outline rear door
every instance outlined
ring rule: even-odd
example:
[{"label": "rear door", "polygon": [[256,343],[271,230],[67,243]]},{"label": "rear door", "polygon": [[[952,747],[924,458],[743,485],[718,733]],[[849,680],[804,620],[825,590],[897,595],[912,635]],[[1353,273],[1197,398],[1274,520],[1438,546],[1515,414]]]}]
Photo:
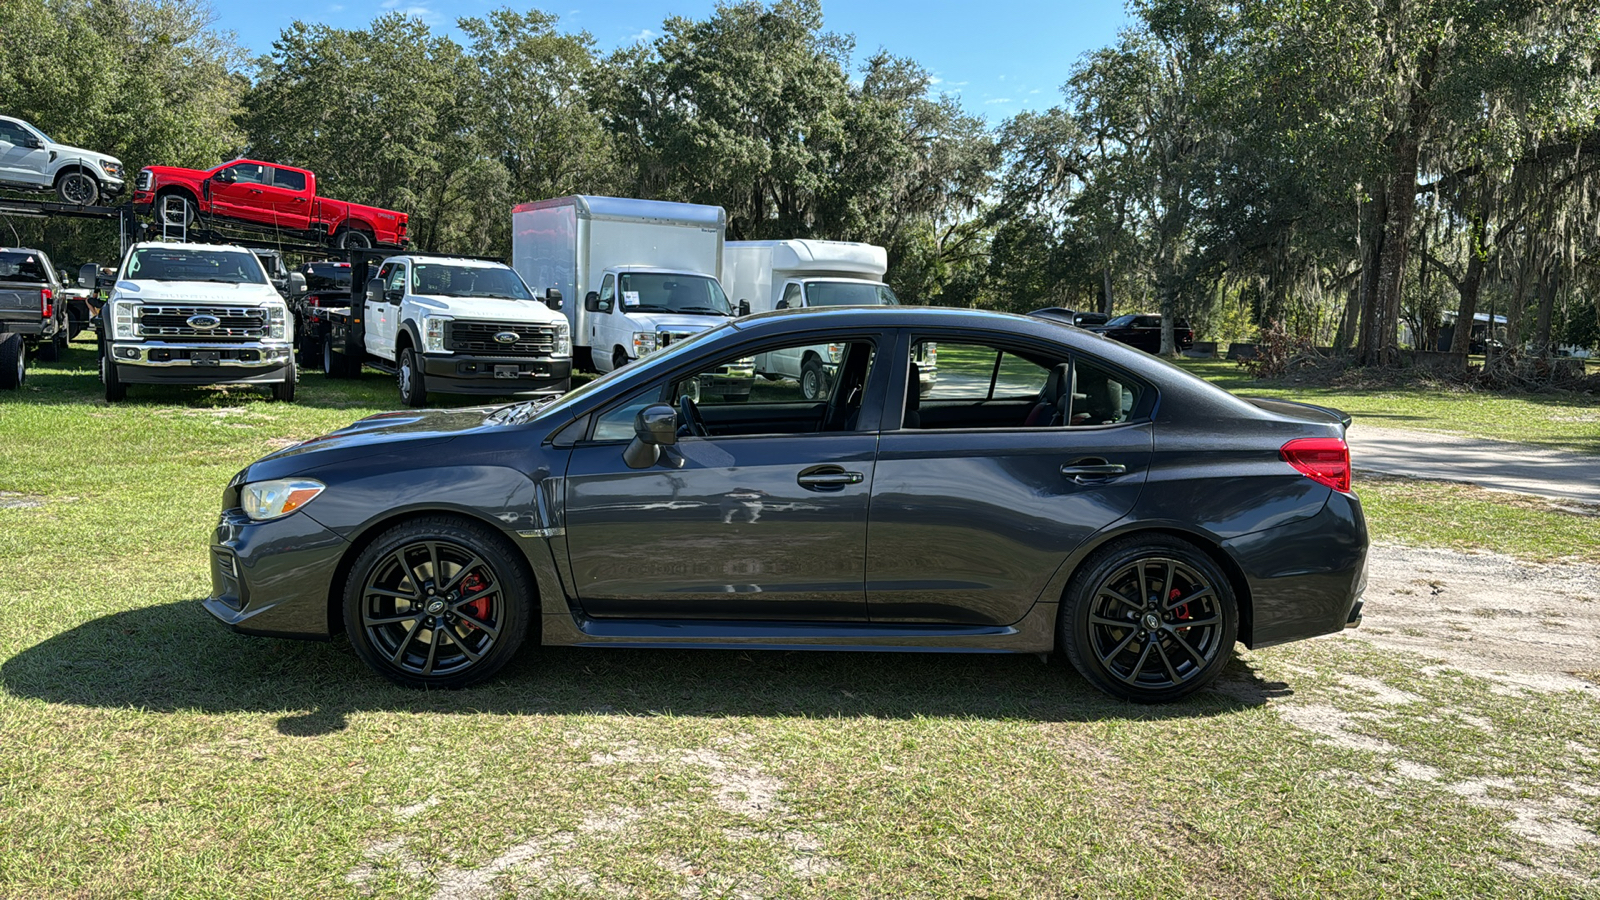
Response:
[{"label": "rear door", "polygon": [[[1068,354],[1059,346],[1016,343],[1010,335],[911,331],[897,353],[899,365],[889,393],[902,402],[887,404],[872,492],[867,561],[868,608],[872,621],[1006,625],[1018,622],[1032,607],[1067,556],[1082,542],[1132,509],[1144,485],[1152,449],[1152,391],[1134,377],[1093,358]],[[926,399],[905,390],[918,343],[938,341],[939,380]]]},{"label": "rear door", "polygon": [[311,211],[305,173],[287,168],[273,166],[269,168],[271,183],[262,185],[262,200],[272,211],[275,224],[285,229],[305,230],[310,228]]}]

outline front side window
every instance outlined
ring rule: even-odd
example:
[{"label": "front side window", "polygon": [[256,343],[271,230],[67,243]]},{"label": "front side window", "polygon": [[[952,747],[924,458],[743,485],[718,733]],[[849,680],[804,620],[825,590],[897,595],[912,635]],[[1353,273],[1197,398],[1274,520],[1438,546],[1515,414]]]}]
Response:
[{"label": "front side window", "polygon": [[125,277],[134,280],[267,284],[267,279],[261,264],[254,255],[246,251],[210,250],[190,250],[177,245],[136,249],[130,256]]},{"label": "front side window", "polygon": [[228,167],[229,178],[233,183],[246,184],[270,184],[270,172],[268,167],[258,163],[239,163]]},{"label": "front side window", "polygon": [[797,283],[789,283],[785,289],[779,305],[783,308],[795,308],[800,306],[801,289]]},{"label": "front side window", "polygon": [[397,263],[393,268],[388,277],[385,284],[386,293],[389,292],[404,293],[406,282],[406,266]]},{"label": "front side window", "polygon": [[604,279],[599,294],[600,312],[608,312],[611,310],[615,295],[615,276],[608,274]]},{"label": "front side window", "polygon": [[0,121],[0,141],[8,142],[14,145],[24,145],[27,134],[19,125],[6,121]]}]

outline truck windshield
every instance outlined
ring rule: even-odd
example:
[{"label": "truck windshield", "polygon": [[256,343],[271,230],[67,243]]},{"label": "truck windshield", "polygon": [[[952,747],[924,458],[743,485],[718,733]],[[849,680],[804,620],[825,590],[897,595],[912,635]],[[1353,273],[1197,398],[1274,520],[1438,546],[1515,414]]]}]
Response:
[{"label": "truck windshield", "polygon": [[267,279],[261,264],[253,254],[243,250],[200,250],[178,246],[143,247],[132,252],[123,277],[127,279],[196,282],[267,284]]},{"label": "truck windshield", "polygon": [[624,312],[670,312],[732,316],[733,312],[722,289],[716,279],[703,276],[667,273],[627,272],[620,276],[618,290]]},{"label": "truck windshield", "polygon": [[532,294],[514,271],[504,266],[470,266],[428,263],[418,263],[412,266],[412,291],[420,295],[533,300]]},{"label": "truck windshield", "polygon": [[858,306],[899,305],[897,297],[886,285],[860,282],[812,281],[805,284],[807,307],[832,306]]},{"label": "truck windshield", "polygon": [[47,279],[42,260],[38,254],[28,252],[0,251],[0,281],[45,284]]}]

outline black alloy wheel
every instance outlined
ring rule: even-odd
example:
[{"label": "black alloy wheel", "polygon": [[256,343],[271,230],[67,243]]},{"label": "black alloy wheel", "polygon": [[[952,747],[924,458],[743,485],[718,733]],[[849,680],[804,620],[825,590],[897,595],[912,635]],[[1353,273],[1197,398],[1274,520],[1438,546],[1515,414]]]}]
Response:
[{"label": "black alloy wheel", "polygon": [[1096,553],[1082,565],[1069,585],[1060,618],[1061,642],[1074,666],[1095,686],[1119,698],[1146,703],[1168,702],[1190,695],[1213,681],[1230,658],[1238,627],[1237,605],[1231,584],[1215,562],[1197,547],[1172,537],[1152,536],[1115,544]]},{"label": "black alloy wheel", "polygon": [[416,687],[460,687],[486,679],[511,659],[525,637],[530,616],[531,578],[502,538],[473,523],[432,516],[393,527],[367,547],[353,565],[345,588],[344,613],[346,628],[355,650],[370,667],[399,684]]},{"label": "black alloy wheel", "polygon": [[100,188],[98,181],[93,175],[78,169],[74,169],[62,174],[56,182],[56,191],[61,201],[68,204],[80,206],[93,206],[99,198]]}]

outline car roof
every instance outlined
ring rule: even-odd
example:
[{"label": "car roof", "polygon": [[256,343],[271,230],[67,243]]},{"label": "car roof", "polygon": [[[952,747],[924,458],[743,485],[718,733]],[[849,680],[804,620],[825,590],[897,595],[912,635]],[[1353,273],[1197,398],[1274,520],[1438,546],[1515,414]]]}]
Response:
[{"label": "car roof", "polygon": [[390,259],[405,259],[415,263],[451,264],[463,267],[504,268],[508,267],[504,262],[466,257],[456,257],[439,254],[403,254]]},{"label": "car roof", "polygon": [[246,248],[238,245],[218,244],[209,244],[163,241],[151,241],[135,243],[129,250],[148,249],[155,248],[173,250],[177,249],[203,251],[228,251],[251,252]]}]

